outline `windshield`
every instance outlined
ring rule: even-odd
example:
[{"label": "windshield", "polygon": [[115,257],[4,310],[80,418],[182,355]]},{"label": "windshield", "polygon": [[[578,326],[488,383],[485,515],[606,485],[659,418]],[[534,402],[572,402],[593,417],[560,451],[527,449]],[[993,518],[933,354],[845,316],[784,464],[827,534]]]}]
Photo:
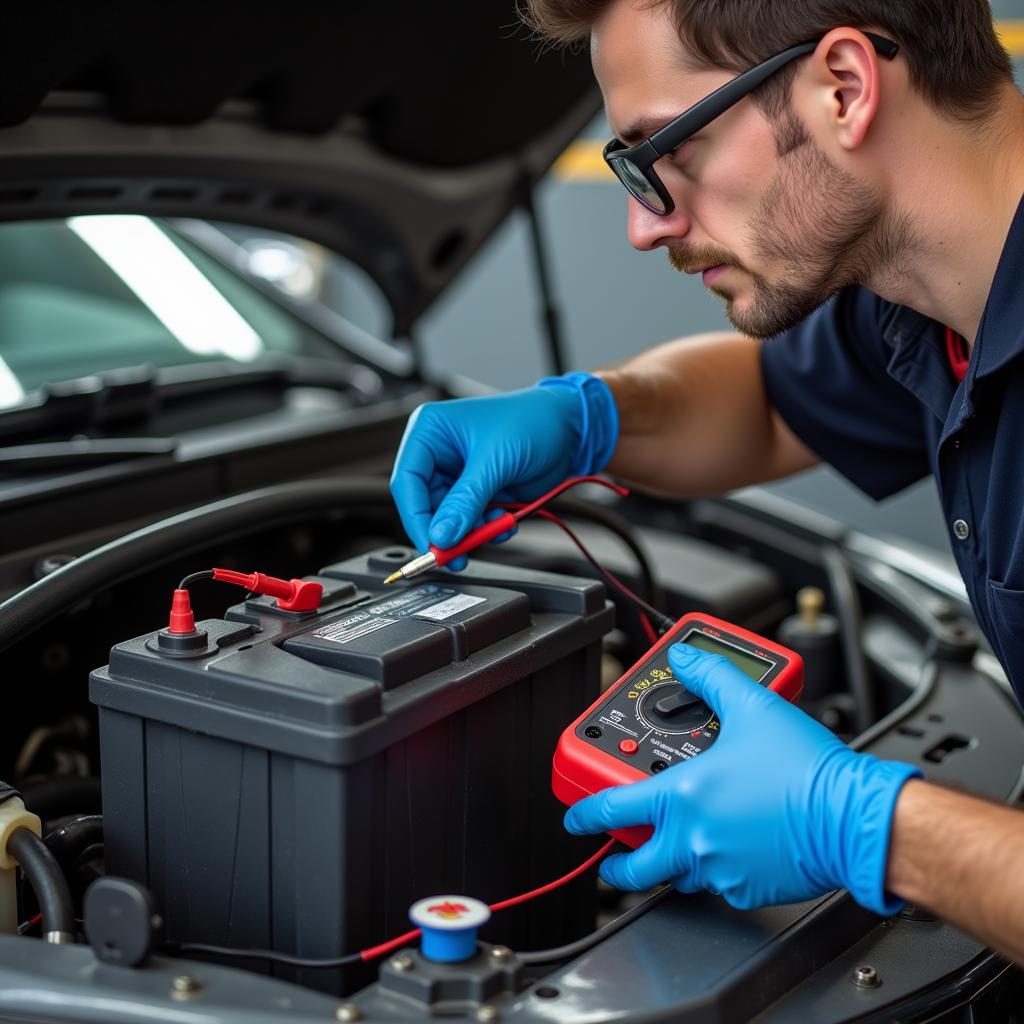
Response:
[{"label": "windshield", "polygon": [[227,359],[246,365],[271,352],[324,356],[337,355],[336,349],[253,287],[165,225],[144,216],[104,215],[0,225],[0,408],[11,407],[44,384],[140,364],[160,367]]}]

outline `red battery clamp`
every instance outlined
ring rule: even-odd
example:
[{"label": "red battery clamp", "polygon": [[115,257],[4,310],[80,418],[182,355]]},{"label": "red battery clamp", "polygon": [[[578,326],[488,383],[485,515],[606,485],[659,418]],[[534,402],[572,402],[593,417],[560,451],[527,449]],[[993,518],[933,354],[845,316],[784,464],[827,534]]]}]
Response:
[{"label": "red battery clamp", "polygon": [[[674,678],[667,659],[669,645],[684,642],[705,651],[724,655],[746,674],[792,703],[797,701],[803,689],[803,661],[797,653],[732,624],[697,612],[684,615],[644,656],[562,733],[553,758],[552,789],[560,801],[570,805],[605,788],[639,781],[705,751],[717,738],[720,727],[717,717],[707,705],[683,688]],[[610,832],[616,838],[633,848],[648,840],[652,831],[647,825]]]}]

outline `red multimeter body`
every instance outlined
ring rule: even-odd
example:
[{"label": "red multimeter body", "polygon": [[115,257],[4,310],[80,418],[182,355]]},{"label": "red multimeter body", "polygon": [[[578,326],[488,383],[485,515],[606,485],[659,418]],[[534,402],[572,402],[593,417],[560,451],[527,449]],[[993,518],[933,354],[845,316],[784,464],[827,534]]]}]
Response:
[{"label": "red multimeter body", "polygon": [[[683,616],[668,633],[562,733],[553,758],[552,787],[556,796],[568,806],[605,788],[638,781],[698,754],[713,744],[719,732],[719,721],[710,708],[679,685],[667,661],[668,647],[677,642],[689,643],[702,650],[725,655],[747,675],[794,703],[803,690],[803,662],[798,654],[746,630],[704,614],[692,613]],[[651,836],[650,826],[639,826],[610,833],[628,845],[637,847]]]}]

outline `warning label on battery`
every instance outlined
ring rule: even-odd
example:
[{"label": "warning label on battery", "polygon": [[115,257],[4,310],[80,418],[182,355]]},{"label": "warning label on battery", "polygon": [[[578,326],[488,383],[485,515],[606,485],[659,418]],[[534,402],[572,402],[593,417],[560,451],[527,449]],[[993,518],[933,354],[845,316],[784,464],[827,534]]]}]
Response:
[{"label": "warning label on battery", "polygon": [[439,621],[449,618],[459,612],[486,601],[483,597],[462,594],[452,588],[444,587],[434,584],[426,584],[403,592],[390,599],[374,603],[341,619],[314,631],[313,636],[337,643],[348,643],[402,619],[413,616]]}]

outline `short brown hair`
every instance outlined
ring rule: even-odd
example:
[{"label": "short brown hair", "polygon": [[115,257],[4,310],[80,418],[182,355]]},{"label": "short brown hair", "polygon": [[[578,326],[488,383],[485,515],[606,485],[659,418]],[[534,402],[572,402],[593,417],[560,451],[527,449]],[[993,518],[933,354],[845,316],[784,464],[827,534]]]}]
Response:
[{"label": "short brown hair", "polygon": [[[818,39],[835,27],[873,28],[899,43],[914,87],[939,109],[962,121],[983,120],[993,107],[993,97],[1000,86],[1013,79],[1011,63],[996,34],[988,0],[871,0],[641,0],[647,8],[670,7],[681,42],[700,64],[739,72],[797,43]],[[522,17],[540,36],[557,43],[573,43],[587,38],[594,23],[614,0],[523,0]],[[763,86],[756,97],[772,114],[781,110],[787,100],[795,67],[786,69]]]}]

